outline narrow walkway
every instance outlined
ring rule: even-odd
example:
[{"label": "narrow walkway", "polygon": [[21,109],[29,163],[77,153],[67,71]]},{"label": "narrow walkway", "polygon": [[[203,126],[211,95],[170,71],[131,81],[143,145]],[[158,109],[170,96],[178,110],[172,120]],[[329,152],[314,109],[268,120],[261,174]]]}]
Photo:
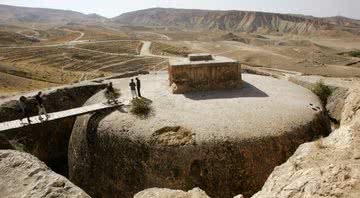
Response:
[{"label": "narrow walkway", "polygon": [[[45,122],[70,117],[77,116],[85,114],[99,111],[112,108],[123,106],[128,104],[130,102],[123,102],[125,103],[120,103],[113,105],[112,105],[105,103],[100,103],[92,105],[76,108],[58,112],[50,113],[48,114],[49,116],[48,120],[44,121],[39,120],[39,116],[34,116],[30,118],[31,122],[31,125],[28,124],[26,119],[23,119],[23,122],[19,121],[21,120],[16,120],[0,123],[0,132],[9,130],[21,128]],[[44,117],[46,116],[41,116]]]}]

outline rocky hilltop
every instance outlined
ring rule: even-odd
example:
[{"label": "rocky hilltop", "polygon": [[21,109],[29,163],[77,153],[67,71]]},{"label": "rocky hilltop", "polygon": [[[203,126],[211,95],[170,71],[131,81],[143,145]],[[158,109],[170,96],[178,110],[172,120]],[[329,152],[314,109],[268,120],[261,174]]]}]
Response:
[{"label": "rocky hilltop", "polygon": [[[188,93],[177,95],[171,93],[166,72],[141,76],[145,96],[150,100],[153,111],[148,117],[140,117],[131,113],[131,107],[88,115],[79,116],[74,125],[69,145],[69,178],[77,185],[94,197],[113,197],[130,198],[140,191],[153,187],[179,189],[185,191],[197,187],[205,191],[207,195],[213,198],[231,198],[240,193],[248,197],[260,190],[263,184],[274,168],[287,160],[301,143],[310,141],[319,136],[325,136],[329,133],[328,120],[317,97],[307,89],[282,80],[247,74],[243,74],[244,86],[240,89]],[[112,80],[115,87],[122,91],[122,99],[132,98],[127,90],[129,79]],[[99,92],[87,101],[86,105],[104,101],[104,94]]]},{"label": "rocky hilltop", "polygon": [[73,22],[92,22],[101,21],[106,18],[96,15],[92,14],[88,15],[78,12],[67,10],[52,9],[23,7],[3,5],[0,4],[0,23],[11,24],[17,24],[40,23],[50,23],[59,25],[68,23]]},{"label": "rocky hilltop", "polygon": [[[341,18],[342,22],[338,22],[340,18],[334,18],[328,19],[324,18],[308,17],[300,15],[296,15],[272,13],[245,11],[219,11],[201,10],[181,9],[159,8],[154,8],[126,13],[112,19],[114,21],[120,23],[129,25],[150,26],[156,26],[175,27],[183,29],[193,29],[235,31],[256,32],[270,33],[271,32],[279,32],[299,34],[307,34],[316,33],[323,30],[344,31],[351,31],[343,27],[345,19]],[[360,24],[355,23],[355,27],[360,28]]]}]

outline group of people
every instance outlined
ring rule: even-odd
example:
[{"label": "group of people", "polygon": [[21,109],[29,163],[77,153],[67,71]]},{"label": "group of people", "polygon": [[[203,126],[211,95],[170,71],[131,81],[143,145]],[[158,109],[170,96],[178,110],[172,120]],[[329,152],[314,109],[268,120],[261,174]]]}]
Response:
[{"label": "group of people", "polygon": [[[113,85],[111,81],[107,86],[105,93],[105,97],[107,98],[107,102],[108,104],[112,104],[112,103],[116,104],[118,103],[117,98],[120,97],[120,91],[113,87]],[[129,84],[133,100],[135,98],[142,97],[141,92],[141,82],[139,78],[135,78],[135,82],[132,78]]]},{"label": "group of people", "polygon": [[[30,125],[31,124],[30,115],[32,111],[31,107],[28,103],[28,99],[24,96],[21,96],[19,100],[19,105],[21,110],[23,114],[22,118],[20,119],[21,123],[25,117]],[[44,105],[43,100],[42,92],[37,92],[39,93],[35,96],[36,104],[38,110],[39,120],[41,121],[43,120],[42,115],[46,115],[45,116],[46,121],[49,117],[46,110]]]},{"label": "group of people", "polygon": [[[19,122],[22,122],[25,117],[30,125],[31,123],[30,116],[32,111],[31,106],[27,103],[29,103],[27,98],[25,96],[21,96],[19,100],[19,105],[23,115]],[[42,92],[38,92],[38,93],[35,97],[40,122],[41,121],[43,121],[42,115],[45,115],[45,119],[46,121],[49,117],[46,110],[44,105],[43,100]],[[113,103],[117,104],[117,99],[120,95],[120,93],[117,89],[113,88],[112,82],[110,82],[107,87],[105,93],[105,95],[108,100],[109,104]],[[135,82],[132,78],[129,84],[131,92],[133,99],[135,98],[142,97],[141,92],[141,82],[139,78],[135,78]]]},{"label": "group of people", "polygon": [[131,79],[130,83],[129,84],[131,92],[133,99],[139,97],[141,98],[142,97],[141,92],[141,82],[139,78],[135,78],[136,82],[135,84],[134,79]]}]

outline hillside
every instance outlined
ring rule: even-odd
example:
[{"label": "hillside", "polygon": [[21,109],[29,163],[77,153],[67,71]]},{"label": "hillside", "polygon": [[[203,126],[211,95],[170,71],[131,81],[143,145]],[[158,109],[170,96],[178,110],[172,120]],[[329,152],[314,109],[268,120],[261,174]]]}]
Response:
[{"label": "hillside", "polygon": [[104,20],[104,18],[97,15],[86,15],[79,12],[64,10],[51,9],[39,8],[19,7],[15,6],[1,5],[0,3],[0,23],[5,24],[23,24],[27,25],[38,24],[65,24],[71,22],[95,22],[99,20]]},{"label": "hillside", "polygon": [[[153,8],[149,9],[126,13],[112,19],[115,22],[128,25],[149,26],[155,26],[176,27],[184,29],[191,29],[236,31],[255,32],[261,32],[263,33],[278,32],[300,34],[304,34],[315,33],[321,30],[348,31],[343,26],[343,22],[338,22],[338,20],[321,18],[309,17],[298,15],[283,14],[259,12],[241,11],[221,11],[199,10],[176,9],[160,8]],[[360,25],[355,25],[359,29]]]}]

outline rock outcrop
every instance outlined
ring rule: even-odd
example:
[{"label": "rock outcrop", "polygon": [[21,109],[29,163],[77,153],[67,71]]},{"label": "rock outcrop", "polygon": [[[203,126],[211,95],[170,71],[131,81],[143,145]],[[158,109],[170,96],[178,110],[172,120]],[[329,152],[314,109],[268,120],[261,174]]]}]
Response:
[{"label": "rock outcrop", "polygon": [[330,112],[333,117],[340,120],[340,127],[332,132],[330,136],[313,142],[304,144],[300,146],[292,157],[285,163],[275,169],[266,182],[261,191],[254,195],[253,198],[286,198],[290,197],[294,198],[313,197],[327,197],[331,198],[344,197],[351,198],[360,197],[360,140],[360,89],[351,87],[347,92],[336,92],[329,98],[328,105],[331,107]]},{"label": "rock outcrop", "polygon": [[[58,120],[45,122],[37,125],[30,125],[24,128],[10,130],[2,132],[3,138],[12,143],[15,148],[31,153],[43,161],[54,170],[63,174],[66,174],[67,154],[68,143],[76,117],[71,117]],[[88,98],[92,96],[100,90],[105,88],[105,84],[93,83],[84,83],[76,85],[57,88],[55,88],[48,91],[42,91],[45,97],[44,104],[48,112],[56,112],[82,106]],[[5,101],[0,101],[0,122],[13,120],[21,118],[22,114],[19,110],[18,101],[17,102],[18,97],[10,98]],[[37,94],[35,93],[30,93],[26,95],[29,99],[28,104],[33,110],[32,115],[37,115],[37,111],[35,99],[31,98]]]},{"label": "rock outcrop", "polygon": [[0,150],[0,197],[13,198],[25,197],[30,198],[37,198],[41,197],[46,198],[89,198],[91,197],[64,177],[55,173],[51,170],[42,162],[35,157],[29,154],[11,150]]},{"label": "rock outcrop", "polygon": [[136,198],[210,198],[204,191],[198,188],[195,188],[186,192],[185,191],[177,190],[164,189],[156,188],[150,188],[152,189],[147,189],[138,193],[133,197]]},{"label": "rock outcrop", "polygon": [[[326,136],[329,132],[329,124],[316,96],[306,89],[288,82],[261,76],[244,75],[244,87],[238,90],[192,93],[181,95],[170,94],[166,74],[158,74],[141,77],[145,96],[152,100],[153,113],[145,118],[129,113],[127,107],[116,110],[81,116],[76,121],[69,145],[69,176],[72,181],[94,197],[132,197],[139,191],[154,187],[187,190],[197,187],[201,188],[211,197],[228,198],[240,193],[249,196],[258,191],[275,167],[283,163],[290,157],[300,144],[313,140],[316,136]],[[128,79],[113,81],[114,86],[122,90],[128,90]],[[86,104],[96,103],[103,100],[104,93],[100,92],[88,100]],[[126,99],[131,97],[128,92],[122,92],[122,97]]]}]

